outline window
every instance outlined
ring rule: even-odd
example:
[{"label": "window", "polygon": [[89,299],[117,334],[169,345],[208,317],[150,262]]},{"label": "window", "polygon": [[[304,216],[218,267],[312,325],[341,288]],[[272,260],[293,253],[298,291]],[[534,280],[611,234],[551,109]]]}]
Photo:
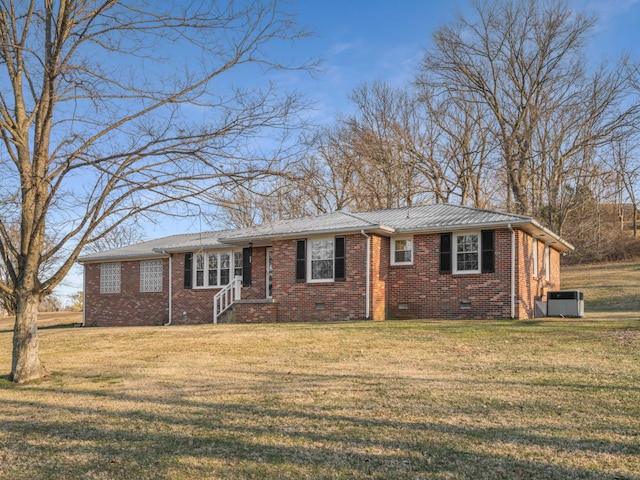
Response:
[{"label": "window", "polygon": [[545,244],[544,253],[545,273],[545,280],[548,281],[550,280],[550,253],[549,246]]},{"label": "window", "polygon": [[195,280],[195,286],[200,287],[204,286],[204,268],[205,258],[203,253],[197,253],[196,256]]},{"label": "window", "polygon": [[412,264],[413,260],[413,240],[411,236],[406,238],[391,238],[391,264],[394,265]]},{"label": "window", "polygon": [[140,262],[140,292],[162,292],[163,282],[163,265],[162,260],[145,260]]},{"label": "window", "polygon": [[472,234],[455,234],[455,250],[454,273],[476,273],[480,272],[479,263],[479,255],[480,251],[479,236],[476,232]]},{"label": "window", "polygon": [[194,284],[196,288],[221,287],[229,284],[233,277],[231,275],[242,277],[243,271],[243,255],[242,251],[228,252],[216,252],[198,253],[194,255],[195,259],[195,269],[193,270],[194,280]]},{"label": "window", "polygon": [[334,243],[333,239],[323,239],[321,240],[313,240],[309,241],[309,268],[310,276],[309,281],[329,281],[334,279]]},{"label": "window", "polygon": [[295,279],[296,283],[315,282],[346,281],[346,237],[342,236],[332,238],[302,239],[296,240],[295,273]]},{"label": "window", "polygon": [[237,276],[243,276],[243,252],[241,251],[236,251],[238,252],[233,252],[234,264],[234,277]]},{"label": "window", "polygon": [[536,278],[538,277],[538,240],[534,238],[532,244],[532,258],[531,262],[532,266],[533,277]]},{"label": "window", "polygon": [[103,294],[120,293],[121,289],[121,277],[120,262],[114,263],[104,263],[100,265],[100,293]]}]

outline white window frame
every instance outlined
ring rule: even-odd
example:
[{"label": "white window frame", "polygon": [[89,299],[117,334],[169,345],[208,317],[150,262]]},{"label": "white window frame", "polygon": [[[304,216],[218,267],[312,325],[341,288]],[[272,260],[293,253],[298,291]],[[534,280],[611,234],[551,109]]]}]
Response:
[{"label": "white window frame", "polygon": [[121,262],[111,262],[109,263],[104,263],[100,264],[100,294],[117,294],[121,293]]},{"label": "white window frame", "polygon": [[158,259],[152,260],[142,260],[140,263],[140,292],[144,293],[161,292],[163,291],[163,261]]},{"label": "white window frame", "polygon": [[550,280],[550,250],[549,246],[545,244],[544,254],[545,270],[545,280],[548,281]]},{"label": "white window frame", "polygon": [[[482,236],[480,231],[469,231],[467,232],[454,233],[452,236],[452,268],[453,274],[477,274],[481,273]],[[458,268],[458,246],[458,238],[467,236],[473,236],[477,237],[477,249],[475,253],[477,256],[477,268],[472,270],[462,270]],[[466,252],[469,253],[474,253],[472,252]]]},{"label": "white window frame", "polygon": [[[413,236],[401,236],[397,237],[391,237],[391,250],[390,255],[391,261],[391,265],[412,265],[413,263],[415,247]],[[400,250],[410,252],[410,261],[396,261],[396,255],[395,255],[398,251],[396,247],[396,242],[401,242],[404,241],[410,242],[410,250]]]},{"label": "white window frame", "polygon": [[537,238],[533,238],[532,243],[532,257],[531,261],[532,265],[532,275],[534,278],[538,278],[539,274],[538,257],[538,240]]},{"label": "white window frame", "polygon": [[[193,254],[193,266],[192,281],[193,289],[200,289],[223,288],[229,284],[233,280],[236,273],[239,269],[239,275],[242,276],[242,250],[225,250],[223,251],[201,251]],[[216,270],[214,283],[210,281],[210,267],[213,264],[212,257],[215,257],[216,268],[211,270]],[[222,284],[223,270],[228,271],[228,282]],[[222,261],[224,256],[228,257],[228,268],[222,268]],[[202,285],[198,285],[198,272],[202,270]],[[202,268],[198,268],[198,260],[202,258]],[[237,259],[239,259],[240,267],[237,267]]]},{"label": "white window frame", "polygon": [[[310,283],[320,283],[335,282],[335,237],[317,237],[315,238],[311,238],[307,240],[307,253],[306,257],[307,267],[307,281]],[[331,278],[321,278],[313,279],[313,261],[327,261],[327,258],[321,259],[312,259],[313,244],[319,242],[330,242],[332,246],[331,251]]]}]

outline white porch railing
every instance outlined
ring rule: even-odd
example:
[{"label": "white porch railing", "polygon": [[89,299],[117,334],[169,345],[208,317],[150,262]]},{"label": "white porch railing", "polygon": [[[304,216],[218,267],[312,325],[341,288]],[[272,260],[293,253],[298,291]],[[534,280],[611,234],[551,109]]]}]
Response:
[{"label": "white porch railing", "polygon": [[225,311],[232,306],[234,302],[241,299],[242,276],[235,276],[234,279],[214,296],[213,309],[213,323],[217,324],[218,317]]}]

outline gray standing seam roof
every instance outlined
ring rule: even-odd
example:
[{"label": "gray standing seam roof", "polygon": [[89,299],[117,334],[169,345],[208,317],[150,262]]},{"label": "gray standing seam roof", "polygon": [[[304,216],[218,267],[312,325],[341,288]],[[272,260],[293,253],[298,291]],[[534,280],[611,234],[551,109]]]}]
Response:
[{"label": "gray standing seam roof", "polygon": [[381,231],[390,234],[397,233],[444,231],[448,229],[480,228],[513,225],[526,226],[531,230],[549,237],[564,250],[571,250],[572,246],[542,226],[530,217],[462,206],[443,204],[421,206],[353,213],[339,211],[312,217],[276,221],[271,223],[253,227],[215,232],[175,235],[104,252],[81,256],[79,262],[91,262],[148,257],[161,257],[164,252],[191,252],[197,250],[218,248],[259,239],[280,238],[289,238],[302,235],[327,234],[340,232]]}]

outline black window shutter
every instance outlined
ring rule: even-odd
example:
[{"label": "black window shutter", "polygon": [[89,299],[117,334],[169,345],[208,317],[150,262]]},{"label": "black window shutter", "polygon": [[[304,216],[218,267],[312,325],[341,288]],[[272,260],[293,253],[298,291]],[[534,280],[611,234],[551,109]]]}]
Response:
[{"label": "black window shutter", "polygon": [[193,279],[192,271],[193,253],[186,253],[184,260],[184,289],[192,289],[192,277]]},{"label": "black window shutter", "polygon": [[452,233],[442,233],[440,236],[440,273],[443,274],[452,273]]},{"label": "black window shutter", "polygon": [[483,230],[481,233],[481,246],[482,252],[481,265],[481,269],[482,273],[493,273],[495,269],[494,239],[494,230]]},{"label": "black window shutter", "polygon": [[302,239],[303,240],[297,240],[296,249],[296,282],[306,282],[306,240]]},{"label": "black window shutter", "polygon": [[251,286],[252,280],[252,246],[247,248],[243,248],[242,254],[243,252],[242,277],[242,285],[245,287]]},{"label": "black window shutter", "polygon": [[334,262],[334,277],[335,281],[346,281],[345,260],[346,245],[345,236],[335,237]]}]

